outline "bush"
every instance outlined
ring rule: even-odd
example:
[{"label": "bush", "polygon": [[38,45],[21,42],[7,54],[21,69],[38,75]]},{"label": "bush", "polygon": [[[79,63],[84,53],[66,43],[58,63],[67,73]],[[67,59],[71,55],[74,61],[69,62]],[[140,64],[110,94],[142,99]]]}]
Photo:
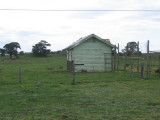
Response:
[{"label": "bush", "polygon": [[19,55],[20,54],[22,57],[24,55],[24,51],[20,51]]},{"label": "bush", "polygon": [[160,73],[160,68],[159,68],[157,69],[156,69],[155,73]]}]

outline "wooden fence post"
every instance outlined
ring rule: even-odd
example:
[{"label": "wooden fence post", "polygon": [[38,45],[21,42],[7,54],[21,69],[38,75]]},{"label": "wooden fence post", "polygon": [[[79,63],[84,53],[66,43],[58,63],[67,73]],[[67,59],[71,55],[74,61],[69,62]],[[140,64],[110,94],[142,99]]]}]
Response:
[{"label": "wooden fence post", "polygon": [[21,76],[21,67],[19,67],[19,83],[22,83]]},{"label": "wooden fence post", "polygon": [[124,70],[126,73],[127,62],[128,50],[128,44],[127,44],[125,56],[125,61]]},{"label": "wooden fence post", "polygon": [[116,44],[114,47],[114,73],[116,70]]},{"label": "wooden fence post", "polygon": [[72,84],[75,85],[76,84],[75,81],[75,67],[73,59],[72,61],[72,67],[73,75],[73,79]]},{"label": "wooden fence post", "polygon": [[141,79],[144,79],[144,65],[145,64],[141,63]]},{"label": "wooden fence post", "polygon": [[[133,68],[133,62],[131,62],[130,66],[131,64],[130,73],[131,74],[132,74]],[[131,57],[131,59],[132,59],[132,58]]]},{"label": "wooden fence post", "polygon": [[150,76],[150,63],[149,50],[149,39],[147,42],[147,78],[151,77]]},{"label": "wooden fence post", "polygon": [[118,57],[117,67],[117,71],[119,71],[119,42],[118,44],[118,55],[117,53]]},{"label": "wooden fence post", "polygon": [[111,57],[111,61],[112,73],[113,71],[113,63],[114,65],[113,61],[113,57],[114,57],[112,53]]},{"label": "wooden fence post", "polygon": [[139,53],[139,42],[137,42],[137,74],[139,77],[139,56],[140,58]]}]

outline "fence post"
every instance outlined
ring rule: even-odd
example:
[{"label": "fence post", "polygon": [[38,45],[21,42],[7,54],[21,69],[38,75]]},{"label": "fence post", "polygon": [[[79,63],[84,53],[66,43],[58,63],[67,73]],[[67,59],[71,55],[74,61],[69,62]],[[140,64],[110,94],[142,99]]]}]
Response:
[{"label": "fence post", "polygon": [[113,66],[114,62],[113,59],[114,55],[113,57],[114,54],[112,54],[111,57],[111,61],[112,73],[113,71]]},{"label": "fence post", "polygon": [[[130,73],[131,75],[133,71],[133,62],[131,62],[130,66],[131,64]],[[131,59],[132,59],[132,58],[131,57]]]},{"label": "fence post", "polygon": [[141,63],[141,79],[144,79],[144,65],[145,64]]},{"label": "fence post", "polygon": [[116,44],[114,47],[114,73],[116,70]]},{"label": "fence post", "polygon": [[137,74],[139,77],[139,56],[140,58],[139,53],[139,42],[137,42]]},{"label": "fence post", "polygon": [[119,42],[118,44],[118,58],[117,67],[117,71],[119,71]]},{"label": "fence post", "polygon": [[72,65],[73,75],[73,79],[72,84],[75,85],[76,84],[75,81],[75,67],[73,59],[72,61]]},{"label": "fence post", "polygon": [[124,70],[126,73],[127,61],[128,49],[128,44],[127,44],[125,56],[125,61]]},{"label": "fence post", "polygon": [[149,51],[149,39],[147,42],[147,78],[151,77],[150,76],[150,64]]},{"label": "fence post", "polygon": [[19,67],[19,83],[22,83],[21,76],[21,67]]}]

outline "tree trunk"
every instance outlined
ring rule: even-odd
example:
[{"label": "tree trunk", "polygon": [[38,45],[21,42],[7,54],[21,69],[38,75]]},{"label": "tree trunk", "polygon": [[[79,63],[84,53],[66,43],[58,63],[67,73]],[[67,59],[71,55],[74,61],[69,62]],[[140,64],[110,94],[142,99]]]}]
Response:
[{"label": "tree trunk", "polygon": [[10,54],[10,59],[12,59],[12,54]]}]

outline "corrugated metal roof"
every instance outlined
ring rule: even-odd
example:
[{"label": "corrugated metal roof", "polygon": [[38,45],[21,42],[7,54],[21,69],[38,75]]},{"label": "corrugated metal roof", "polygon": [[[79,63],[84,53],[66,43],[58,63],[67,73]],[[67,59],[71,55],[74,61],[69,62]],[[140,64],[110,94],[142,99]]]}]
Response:
[{"label": "corrugated metal roof", "polygon": [[75,42],[74,42],[70,45],[64,49],[63,50],[71,49],[77,46],[87,40],[92,37],[94,37],[103,42],[112,47],[113,47],[115,46],[111,44],[109,39],[103,39],[98,36],[94,34],[89,34],[91,35],[88,35],[79,39]]}]

